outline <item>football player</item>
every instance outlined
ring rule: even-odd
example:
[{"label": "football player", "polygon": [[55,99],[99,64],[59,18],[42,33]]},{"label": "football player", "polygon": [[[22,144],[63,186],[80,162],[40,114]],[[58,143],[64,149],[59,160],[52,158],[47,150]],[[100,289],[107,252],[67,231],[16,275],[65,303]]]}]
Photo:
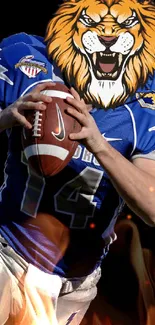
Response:
[{"label": "football player", "polygon": [[[97,284],[101,275],[101,264],[108,252],[110,244],[116,239],[114,227],[124,202],[145,222],[151,226],[155,224],[155,98],[155,82],[154,65],[155,51],[152,45],[155,33],[154,8],[150,2],[123,1],[119,4],[116,0],[100,2],[89,0],[83,9],[84,1],[67,0],[60,8],[47,30],[46,41],[39,37],[22,33],[10,36],[1,42],[0,81],[0,130],[6,130],[8,138],[8,153],[5,165],[5,176],[0,195],[0,325],[14,321],[18,324],[41,324],[78,325],[97,293]],[[32,129],[32,125],[26,120],[25,110],[46,110],[46,106],[52,99],[40,92],[45,89],[51,89],[56,81],[72,86],[71,91],[74,98],[66,98],[69,105],[67,112],[78,120],[83,126],[78,134],[70,134],[70,139],[79,141],[78,147],[70,162],[60,173],[46,179],[35,173],[30,167],[24,155],[21,140],[21,132],[23,127]],[[150,51],[146,50],[150,43]]]}]

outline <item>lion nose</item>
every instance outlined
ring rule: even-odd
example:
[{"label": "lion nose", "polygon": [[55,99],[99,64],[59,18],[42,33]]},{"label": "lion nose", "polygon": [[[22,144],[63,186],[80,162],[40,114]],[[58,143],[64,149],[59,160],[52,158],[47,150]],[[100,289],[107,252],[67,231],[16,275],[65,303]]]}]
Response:
[{"label": "lion nose", "polygon": [[109,48],[110,47],[116,43],[117,39],[117,37],[113,36],[115,37],[111,36],[112,37],[108,36],[100,36],[99,39],[100,41],[104,46]]}]

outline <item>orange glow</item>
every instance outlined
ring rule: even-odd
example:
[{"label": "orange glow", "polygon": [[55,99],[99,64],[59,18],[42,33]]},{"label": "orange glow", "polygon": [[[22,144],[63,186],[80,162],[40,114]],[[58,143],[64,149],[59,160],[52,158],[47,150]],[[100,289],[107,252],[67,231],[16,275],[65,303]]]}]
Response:
[{"label": "orange glow", "polygon": [[59,128],[58,125],[55,129],[55,133],[59,133]]},{"label": "orange glow", "polygon": [[8,322],[6,324],[11,325],[9,324],[20,325],[52,325],[58,325],[57,319],[56,318],[56,314],[52,300],[50,296],[45,294],[44,290],[41,292],[40,288],[35,287],[32,282],[28,282],[30,283],[25,283],[24,287],[24,291],[25,297],[23,305],[21,309],[17,310],[17,311],[16,315],[10,315]]},{"label": "orange glow", "polygon": [[145,283],[145,285],[150,285],[150,281],[148,280],[146,280]]},{"label": "orange glow", "polygon": [[112,323],[109,317],[107,316],[104,317],[104,321],[103,318],[101,321],[99,318],[97,314],[98,313],[94,313],[93,317],[93,321],[92,325],[112,325]]},{"label": "orange glow", "polygon": [[128,214],[126,218],[129,220],[133,219],[132,218],[132,215]]},{"label": "orange glow", "polygon": [[[56,316],[55,303],[59,294],[62,285],[61,278],[56,275],[52,274],[53,269],[64,255],[70,241],[70,230],[54,216],[46,213],[38,213],[36,218],[31,218],[25,221],[24,227],[28,227],[37,228],[38,232],[40,231],[41,237],[40,235],[41,240],[45,241],[46,245],[42,247],[41,244],[36,253],[36,247],[32,244],[28,245],[26,239],[23,242],[30,251],[34,259],[34,265],[41,264],[45,266],[48,269],[49,273],[43,272],[36,267],[30,264],[26,273],[21,274],[19,273],[18,285],[21,290],[21,294],[20,299],[17,294],[17,301],[18,305],[12,313],[10,313],[9,320],[4,324],[9,325],[54,325],[58,325],[57,317]],[[51,250],[51,258],[52,264],[48,267],[48,262],[46,265],[41,262],[46,260],[46,249]],[[52,248],[48,245],[48,243],[52,243]]]},{"label": "orange glow", "polygon": [[[53,270],[52,265],[56,266],[57,264],[64,255],[70,241],[70,232],[68,228],[55,217],[52,215],[45,213],[40,213],[42,212],[38,213],[36,218],[32,218],[29,220],[25,222],[25,228],[27,223],[32,225],[30,226],[32,227],[36,226],[42,236],[42,240],[45,240],[46,244],[46,248],[49,252],[52,249],[51,254],[51,268],[48,268],[49,272],[53,272]],[[46,257],[44,249],[45,248],[41,246],[39,251],[39,247],[37,250],[37,254],[35,254],[35,250],[31,247],[30,246],[31,252],[31,256],[34,250],[34,265],[41,264],[42,264],[42,257]],[[28,245],[25,238],[25,248]],[[48,243],[52,243],[52,248],[48,245]],[[47,262],[46,264],[46,268],[49,267]]]},{"label": "orange glow", "polygon": [[149,189],[150,192],[154,192],[155,188],[154,190],[154,187],[150,186]]},{"label": "orange glow", "polygon": [[91,229],[93,229],[97,226],[93,223],[92,223],[89,225]]}]

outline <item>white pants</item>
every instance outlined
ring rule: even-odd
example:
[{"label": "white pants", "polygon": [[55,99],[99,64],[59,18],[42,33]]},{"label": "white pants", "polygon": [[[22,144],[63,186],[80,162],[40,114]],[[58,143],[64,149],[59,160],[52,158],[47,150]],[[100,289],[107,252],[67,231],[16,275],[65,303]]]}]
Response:
[{"label": "white pants", "polygon": [[57,275],[45,273],[34,266],[28,263],[22,258],[8,245],[6,245],[4,239],[0,238],[0,325],[64,325],[79,325],[91,302],[95,297],[97,293],[96,285],[100,278],[101,274],[100,268],[96,269],[93,273],[86,277],[69,279],[62,278]]}]

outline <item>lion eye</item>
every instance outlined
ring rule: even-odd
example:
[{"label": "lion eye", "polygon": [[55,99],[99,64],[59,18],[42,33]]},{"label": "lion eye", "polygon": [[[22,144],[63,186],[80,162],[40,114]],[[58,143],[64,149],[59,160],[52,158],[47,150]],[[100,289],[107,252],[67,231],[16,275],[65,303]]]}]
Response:
[{"label": "lion eye", "polygon": [[96,22],[88,16],[86,15],[82,15],[79,20],[81,21],[79,22],[81,22],[86,26],[92,26],[96,24]]},{"label": "lion eye", "polygon": [[128,28],[132,27],[138,23],[138,19],[134,16],[131,17],[125,20],[122,24],[123,26]]}]

